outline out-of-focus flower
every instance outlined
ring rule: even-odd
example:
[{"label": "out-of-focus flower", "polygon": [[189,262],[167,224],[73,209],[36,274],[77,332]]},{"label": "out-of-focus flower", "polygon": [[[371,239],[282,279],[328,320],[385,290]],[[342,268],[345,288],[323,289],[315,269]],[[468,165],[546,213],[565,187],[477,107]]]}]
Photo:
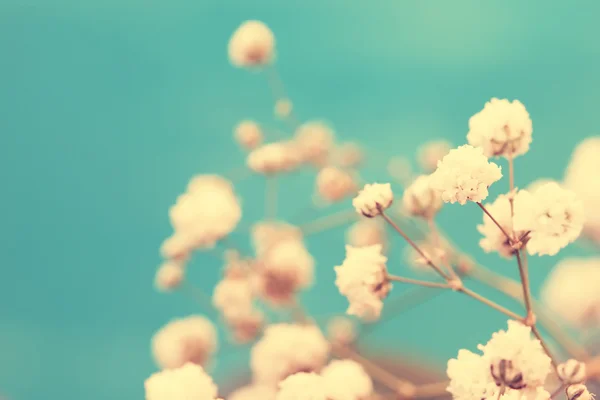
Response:
[{"label": "out-of-focus flower", "polygon": [[332,128],[321,122],[315,121],[313,122],[308,122],[300,126],[296,131],[293,139],[296,147],[300,154],[303,161],[312,163],[318,166],[324,165],[327,161],[333,148],[334,142],[334,134]]},{"label": "out-of-focus flower", "polygon": [[152,339],[152,349],[154,357],[158,365],[165,369],[177,368],[182,366],[189,362],[200,365],[206,365],[210,358],[217,348],[217,336],[216,329],[210,321],[202,316],[196,315],[174,320],[163,327],[156,333]]},{"label": "out-of-focus flower", "polygon": [[566,391],[568,400],[592,400],[596,397],[590,393],[586,385],[582,384],[577,384],[575,385],[571,385],[567,387]]},{"label": "out-of-focus flower", "polygon": [[277,400],[338,400],[336,399],[329,399],[324,379],[319,375],[315,373],[299,372],[288,377],[279,384],[279,389],[275,398]]},{"label": "out-of-focus flower", "polygon": [[183,280],[184,276],[184,266],[179,263],[171,261],[169,261],[162,264],[158,269],[156,273],[155,280],[155,285],[157,289],[164,292],[174,290],[180,285]]},{"label": "out-of-focus flower", "polygon": [[247,158],[247,164],[249,168],[255,172],[265,174],[272,174],[284,172],[292,170],[297,167],[300,160],[293,144],[289,142],[272,142],[274,143],[265,144],[257,148],[250,152]]},{"label": "out-of-focus flower", "polygon": [[248,279],[244,277],[226,277],[217,284],[214,289],[212,298],[213,304],[223,315],[227,320],[229,314],[233,313],[236,314],[243,310],[248,310],[252,309],[254,296],[253,289]]},{"label": "out-of-focus flower", "polygon": [[525,189],[526,190],[531,193],[534,193],[539,189],[548,183],[554,183],[561,184],[555,180],[547,178],[539,178],[529,184]]},{"label": "out-of-focus flower", "polygon": [[450,260],[452,253],[451,245],[447,241],[441,240],[443,238],[430,235],[417,242],[417,244],[421,251],[425,254],[426,258],[424,257],[411,246],[405,247],[405,259],[412,268],[419,272],[436,272],[429,264],[429,260],[435,265],[440,267]]},{"label": "out-of-focus flower", "polygon": [[391,158],[388,162],[387,167],[388,174],[395,179],[403,184],[409,184],[413,179],[413,173],[412,168],[410,162],[406,157],[396,156]]},{"label": "out-of-focus flower", "polygon": [[263,337],[252,347],[250,364],[255,382],[261,384],[276,384],[287,377],[298,372],[319,372],[329,357],[330,345],[317,327],[313,325],[289,324],[273,324],[266,327]]},{"label": "out-of-focus flower", "polygon": [[316,183],[318,194],[324,199],[330,202],[337,202],[355,193],[357,189],[357,186],[352,176],[347,172],[341,169],[334,167],[325,167],[318,172]]},{"label": "out-of-focus flower", "polygon": [[[479,243],[483,250],[487,253],[496,251],[505,258],[510,258],[514,255],[515,251],[510,241],[502,231],[496,224],[487,214],[483,213],[483,224],[477,226],[478,231],[484,236]],[[499,225],[510,235],[513,231],[513,209],[510,202],[510,196],[513,196],[513,204],[519,203],[523,195],[524,191],[519,191],[515,195],[511,194],[507,195],[499,195],[493,203],[484,205],[486,209],[494,218]],[[518,231],[513,235],[518,238],[522,237],[526,231]]]},{"label": "out-of-focus flower", "polygon": [[324,379],[327,392],[327,398],[331,400],[356,400],[367,399],[373,392],[373,383],[370,377],[359,363],[352,360],[347,359],[345,360],[333,360],[322,370],[321,375]]},{"label": "out-of-focus flower", "polygon": [[387,277],[387,270],[386,266],[387,258],[381,254],[381,244],[367,247],[357,248],[350,246],[346,246],[346,258],[342,265],[334,267],[337,277],[336,284],[341,294],[347,297],[350,304],[347,313],[351,315],[355,315],[366,320],[373,320],[379,318],[383,305],[382,299],[386,297],[391,289],[391,285]]},{"label": "out-of-focus flower", "polygon": [[565,187],[575,192],[583,204],[585,216],[583,233],[590,239],[600,244],[600,179],[592,179],[589,174],[593,171],[600,171],[600,142],[600,136],[594,136],[586,139],[579,144],[574,151],[564,177],[564,183]]},{"label": "out-of-focus flower", "polygon": [[377,183],[367,184],[364,187],[354,199],[352,203],[357,212],[358,213],[370,218],[380,214],[380,209],[383,210],[387,209],[393,202],[393,193],[391,189],[391,185],[388,183],[383,184]]},{"label": "out-of-focus flower", "polygon": [[236,390],[228,396],[228,400],[274,400],[277,391],[275,387],[268,385],[262,385],[253,384],[244,386]]},{"label": "out-of-focus flower", "polygon": [[256,122],[248,120],[244,120],[237,125],[235,129],[234,135],[236,140],[240,146],[246,149],[253,149],[260,145],[263,139],[263,135],[262,131],[260,127]]},{"label": "out-of-focus flower", "polygon": [[346,142],[341,144],[334,148],[333,157],[333,163],[343,168],[347,168],[356,167],[362,162],[363,158],[363,152],[359,145],[355,143],[350,142]]},{"label": "out-of-focus flower", "polygon": [[447,374],[450,380],[447,390],[452,394],[453,399],[458,400],[473,400],[490,399],[495,398],[499,389],[496,385],[490,373],[490,366],[486,364],[482,356],[471,352],[467,350],[459,350],[457,358],[448,361],[447,370]]},{"label": "out-of-focus flower", "polygon": [[427,173],[431,173],[436,170],[438,162],[442,160],[444,156],[448,154],[452,147],[450,143],[444,140],[429,141],[418,148],[418,159],[420,167]]},{"label": "out-of-focus flower", "polygon": [[288,117],[291,113],[293,106],[291,101],[290,100],[286,98],[282,98],[282,99],[277,100],[275,104],[275,115],[278,117],[283,119]]},{"label": "out-of-focus flower", "polygon": [[488,189],[491,184],[497,181],[502,177],[501,168],[493,162],[489,162],[482,149],[468,145],[464,145],[450,151],[438,164],[436,171],[430,177],[430,186],[441,193],[442,201],[452,203],[459,202],[462,206],[468,201],[479,202],[483,201],[488,195]]},{"label": "out-of-focus flower", "polygon": [[217,388],[212,379],[200,366],[190,363],[186,363],[180,367],[173,369],[163,370],[152,375],[144,382],[146,400],[213,400],[217,399]]},{"label": "out-of-focus flower", "polygon": [[443,203],[439,193],[430,187],[430,177],[426,175],[423,175],[416,178],[404,192],[403,197],[403,207],[405,212],[409,215],[428,219],[434,216],[442,206]]},{"label": "out-of-focus flower", "polygon": [[346,234],[346,239],[348,244],[354,247],[365,247],[375,245],[381,245],[383,252],[387,246],[387,237],[385,227],[381,220],[371,219],[361,219],[353,224],[348,230]]},{"label": "out-of-focus flower", "polygon": [[563,188],[552,181],[538,188],[534,194],[524,191],[520,192],[518,201],[514,202],[514,230],[524,232],[531,231],[527,247],[530,254],[547,255],[555,255],[560,250],[576,240],[582,231],[584,219],[583,205],[572,191]]},{"label": "out-of-focus flower", "polygon": [[171,236],[164,240],[161,246],[160,251],[161,254],[165,259],[180,262],[186,262],[189,258],[191,253],[196,245],[194,237],[190,234],[181,232],[174,232]]},{"label": "out-of-focus flower", "polygon": [[346,346],[354,342],[357,336],[356,327],[355,323],[348,318],[344,317],[333,317],[327,325],[327,332],[328,338],[330,342],[337,345]]},{"label": "out-of-focus flower", "polygon": [[581,383],[586,379],[586,367],[585,363],[579,361],[574,359],[570,359],[565,362],[558,365],[557,369],[559,377],[564,383],[572,384],[576,384]]},{"label": "out-of-focus flower", "polygon": [[288,240],[302,240],[302,231],[297,227],[281,221],[261,221],[256,223],[252,226],[251,235],[252,244],[256,254],[259,258],[262,256],[278,243]]},{"label": "out-of-focus flower", "polygon": [[570,258],[561,261],[554,267],[546,279],[541,291],[541,300],[549,311],[575,327],[582,328],[597,326],[600,322],[600,258],[581,259],[577,258]]},{"label": "out-of-focus flower", "polygon": [[271,30],[262,22],[253,20],[249,20],[242,23],[236,30],[231,37],[228,46],[229,58],[232,64],[237,67],[259,67],[270,63],[274,57],[275,45],[275,39]]},{"label": "out-of-focus flower", "polygon": [[263,313],[257,308],[252,308],[250,309],[246,309],[230,310],[227,315],[227,324],[230,330],[232,340],[236,343],[241,344],[247,343],[255,339],[265,324],[265,318]]},{"label": "out-of-focus flower", "polygon": [[481,111],[471,117],[469,121],[469,132],[466,137],[470,145],[483,148],[486,157],[503,156],[507,158],[515,157],[526,153],[532,140],[532,122],[524,105],[518,100],[510,101],[506,99],[492,98]]}]

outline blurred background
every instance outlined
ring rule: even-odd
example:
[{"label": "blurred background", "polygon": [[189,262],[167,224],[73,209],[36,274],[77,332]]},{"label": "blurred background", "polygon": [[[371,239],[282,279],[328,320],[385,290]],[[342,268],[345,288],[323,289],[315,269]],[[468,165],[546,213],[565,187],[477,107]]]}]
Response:
[{"label": "blurred background", "polygon": [[[156,370],[148,347],[153,333],[172,318],[203,311],[197,303],[181,294],[158,294],[152,286],[161,242],[171,232],[167,211],[195,173],[223,173],[245,167],[245,158],[232,139],[232,128],[245,117],[275,127],[272,98],[264,75],[233,68],[227,59],[227,43],[233,30],[245,19],[260,19],[276,34],[278,67],[298,116],[303,120],[315,118],[329,120],[342,140],[355,140],[368,146],[365,180],[387,181],[384,158],[397,155],[413,158],[420,142],[443,137],[458,145],[465,142],[468,119],[492,97],[520,99],[530,112],[535,135],[530,152],[516,161],[516,184],[522,187],[539,177],[560,179],[575,144],[598,131],[598,106],[600,102],[600,29],[597,21],[600,5],[597,1],[399,1],[135,0],[1,0],[0,7],[0,155],[3,266],[0,278],[0,396],[16,400],[59,399],[141,399],[144,379]],[[375,329],[365,344],[375,350],[383,348],[418,352],[441,366],[461,348],[472,348],[506,325],[505,318],[466,298],[447,293]],[[318,262],[315,288],[303,297],[308,310],[317,314],[343,312],[348,304],[335,288],[333,267],[344,259],[344,226],[309,238],[308,247]],[[476,206],[445,206],[439,221],[455,242],[496,271],[515,277],[516,267],[493,254],[485,255],[478,246],[480,211]],[[295,174],[283,183],[279,217],[291,219],[310,204],[315,174]],[[259,177],[249,177],[238,182],[246,226],[263,217],[264,181]],[[234,374],[243,373],[248,357],[247,348],[233,351],[227,347],[211,370],[219,384]],[[194,258],[190,278],[197,287],[210,292],[220,274],[221,263],[201,254]],[[555,257],[531,258],[532,284],[536,293],[545,274],[562,257],[590,253],[574,244]],[[249,248],[248,237],[242,231],[231,238],[240,247]],[[398,273],[403,267],[400,255],[388,267]],[[506,191],[505,179],[495,186],[492,195]],[[401,254],[402,242],[394,237],[393,254]],[[397,284],[391,297],[406,289]],[[498,297],[503,304],[515,308],[515,304]]]}]

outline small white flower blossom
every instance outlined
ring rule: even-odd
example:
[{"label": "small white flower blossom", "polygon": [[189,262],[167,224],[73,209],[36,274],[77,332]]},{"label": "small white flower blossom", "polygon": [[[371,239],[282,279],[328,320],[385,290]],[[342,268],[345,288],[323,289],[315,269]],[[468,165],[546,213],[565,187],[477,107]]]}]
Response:
[{"label": "small white flower blossom", "polygon": [[196,245],[195,237],[188,233],[177,232],[172,235],[163,241],[160,248],[160,252],[163,257],[168,260],[172,260],[178,262],[186,262],[189,258]]},{"label": "small white flower blossom", "polygon": [[469,121],[469,132],[466,137],[470,145],[482,148],[486,156],[490,157],[494,156],[515,157],[526,153],[532,140],[532,123],[529,114],[523,104],[518,99],[511,102],[506,99],[492,98],[481,111],[471,117]]},{"label": "small white flower blossom", "polygon": [[236,314],[244,310],[248,310],[252,309],[254,296],[253,289],[248,279],[235,277],[230,279],[226,277],[215,286],[212,299],[213,305],[222,313],[226,320],[231,313]]},{"label": "small white flower blossom", "polygon": [[405,212],[410,215],[427,219],[433,217],[440,209],[443,203],[439,193],[430,187],[430,177],[426,175],[421,175],[415,179],[405,191],[403,195],[403,207]]},{"label": "small white flower blossom", "polygon": [[482,149],[468,145],[464,145],[450,151],[438,164],[436,171],[430,177],[430,186],[441,193],[442,201],[452,203],[459,202],[462,206],[468,201],[479,202],[483,201],[488,195],[488,189],[491,184],[497,181],[502,177],[501,168],[493,162],[489,162]]},{"label": "small white flower blossom", "polygon": [[365,247],[375,245],[381,245],[384,252],[387,247],[387,236],[385,227],[381,220],[371,219],[361,219],[354,223],[348,230],[346,234],[346,240],[348,244],[354,247]]},{"label": "small white flower blossom", "polygon": [[322,122],[316,121],[308,122],[300,126],[296,131],[293,140],[300,155],[301,159],[305,162],[310,162],[319,166],[324,164],[328,159],[333,148],[334,142],[334,134],[332,129]]},{"label": "small white flower blossom", "polygon": [[483,358],[482,356],[471,352],[467,350],[461,349],[458,353],[458,357],[448,361],[447,372],[450,382],[447,391],[452,394],[453,400],[468,400],[495,399],[499,390],[492,377],[490,371],[490,367]]},{"label": "small white flower blossom", "polygon": [[327,335],[330,342],[337,345],[346,346],[354,342],[357,337],[357,330],[356,325],[353,321],[348,318],[344,317],[333,317],[327,325]]},{"label": "small white flower blossom", "polygon": [[262,131],[260,127],[256,122],[248,120],[244,120],[237,125],[234,132],[235,138],[239,145],[245,149],[251,150],[255,148],[260,145],[263,139],[263,135]]},{"label": "small white flower blossom", "polygon": [[327,397],[328,395],[323,377],[315,373],[300,372],[287,377],[286,379],[279,383],[279,389],[274,400],[334,400]]},{"label": "small white flower blossom", "polygon": [[158,269],[155,278],[155,285],[158,290],[164,292],[171,291],[175,289],[180,285],[183,280],[184,276],[184,266],[179,263],[175,262],[164,262]]},{"label": "small white flower blossom", "polygon": [[358,213],[370,218],[380,214],[380,210],[385,210],[393,203],[393,193],[391,189],[391,185],[388,183],[383,184],[379,183],[374,183],[372,184],[366,184],[364,187],[354,199],[352,203],[357,212]]},{"label": "small white flower blossom", "polygon": [[576,384],[581,383],[586,379],[586,367],[585,363],[579,361],[574,359],[570,359],[565,362],[558,365],[557,369],[559,377],[564,383],[572,384]]},{"label": "small white flower blossom", "polygon": [[444,156],[448,154],[452,147],[448,141],[440,140],[427,142],[418,148],[418,159],[420,167],[427,173],[433,173],[437,167],[438,162],[442,160]]},{"label": "small white flower blossom", "polygon": [[289,376],[298,372],[319,372],[326,363],[329,356],[330,346],[318,327],[311,325],[289,324],[270,324],[265,330],[262,338],[252,347],[250,363],[255,383],[274,385]]},{"label": "small white flower blossom", "polygon": [[321,371],[321,375],[324,379],[328,400],[358,400],[367,399],[373,392],[373,383],[370,377],[365,370],[360,364],[352,360],[347,359],[343,360],[333,360]]},{"label": "small white flower blossom", "polygon": [[591,393],[589,391],[586,385],[582,384],[574,384],[576,385],[571,385],[567,387],[566,391],[568,400],[594,400],[595,396]]},{"label": "small white flower blossom", "polygon": [[268,64],[273,60],[275,48],[275,39],[271,30],[262,22],[254,20],[249,20],[241,24],[231,36],[228,47],[229,57],[232,64],[237,67],[259,67]]},{"label": "small white flower blossom", "polygon": [[253,224],[251,231],[251,238],[253,247],[257,256],[261,257],[277,244],[287,240],[294,240],[301,241],[303,236],[301,230],[297,227],[281,221],[261,221]]},{"label": "small white flower blossom", "polygon": [[146,400],[213,400],[217,399],[217,388],[212,379],[200,366],[191,363],[187,363],[175,369],[170,369],[155,373],[148,378],[144,383]]},{"label": "small white flower blossom", "polygon": [[263,174],[272,174],[290,171],[297,167],[300,160],[292,143],[286,142],[274,142],[258,147],[248,154],[247,161],[248,167],[255,172]]},{"label": "small white flower blossom", "polygon": [[355,193],[357,189],[357,186],[352,176],[347,172],[341,169],[334,167],[325,167],[319,171],[316,181],[317,192],[322,198],[330,202],[337,202]]},{"label": "small white flower blossom", "polygon": [[586,259],[580,258],[571,258],[563,260],[554,267],[546,279],[541,291],[541,299],[543,304],[555,315],[575,327],[583,329],[596,326],[600,323],[600,276],[600,257]]},{"label": "small white flower blossom", "polygon": [[[483,250],[487,253],[494,252],[498,252],[502,257],[509,258],[513,257],[515,251],[511,243],[504,233],[486,213],[483,213],[483,224],[477,226],[478,231],[484,236],[479,243]],[[511,207],[510,198],[511,195],[499,195],[493,203],[485,205],[486,210],[493,216],[496,221],[510,236],[513,231],[513,213],[514,205],[521,202],[524,191],[519,191],[513,197],[513,207]],[[523,231],[517,231],[513,234],[516,238],[520,238],[527,232]]]},{"label": "small white flower blossom", "polygon": [[346,246],[346,258],[342,265],[334,267],[337,277],[336,284],[341,294],[347,297],[350,304],[347,313],[368,320],[373,320],[379,318],[383,305],[382,301],[388,294],[391,289],[391,285],[388,279],[386,266],[387,258],[381,254],[382,248],[381,244],[367,247],[357,248],[350,246]]},{"label": "small white flower blossom", "polygon": [[527,247],[529,254],[548,255],[555,255],[560,250],[576,240],[579,236],[583,228],[584,216],[583,206],[574,193],[561,187],[555,183],[551,182],[542,186],[533,194],[521,190],[521,196],[514,206],[514,229],[518,231],[531,231]]}]

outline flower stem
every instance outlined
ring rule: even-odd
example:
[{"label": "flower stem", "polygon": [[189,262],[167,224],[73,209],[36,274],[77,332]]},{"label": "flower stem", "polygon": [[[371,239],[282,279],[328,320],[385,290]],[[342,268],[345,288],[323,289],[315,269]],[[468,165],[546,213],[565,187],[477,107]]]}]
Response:
[{"label": "flower stem", "polygon": [[508,239],[509,243],[513,244],[513,239],[489,212],[483,205],[483,204],[478,202],[476,203],[484,212],[493,222],[502,232],[506,237]]},{"label": "flower stem", "polygon": [[387,278],[393,281],[416,285],[425,287],[438,288],[449,288],[449,285],[447,283],[437,282],[431,282],[414,279],[403,277],[392,275],[388,275]]},{"label": "flower stem", "polygon": [[467,288],[464,287],[458,290],[468,296],[483,303],[496,310],[518,321],[523,321],[523,317],[522,317],[517,314],[490,300]]},{"label": "flower stem", "polygon": [[299,228],[305,236],[318,233],[323,231],[337,227],[353,221],[358,217],[357,213],[353,210],[345,210],[326,216],[322,217],[310,222],[300,225],[299,224]]},{"label": "flower stem", "polygon": [[514,158],[512,152],[511,152],[508,158],[509,172],[509,186],[511,191],[514,190]]},{"label": "flower stem", "polygon": [[448,260],[448,257],[446,253],[446,248],[442,248],[442,243],[438,229],[436,225],[433,217],[427,219],[428,224],[430,232],[433,237],[434,245],[437,249],[441,249],[443,253],[443,258],[442,256],[444,266],[446,267],[451,277],[456,279],[458,277],[452,265]]},{"label": "flower stem", "polygon": [[531,297],[527,264],[522,262],[521,251],[517,250],[515,253],[517,259],[520,278],[522,283],[523,297],[527,314],[528,317],[533,316],[532,302]]},{"label": "flower stem", "polygon": [[531,328],[532,332],[540,342],[544,351],[548,356],[551,360],[552,365],[556,372],[557,372],[557,370],[558,364],[556,360],[553,356],[548,346],[543,339],[538,329],[534,324]]}]

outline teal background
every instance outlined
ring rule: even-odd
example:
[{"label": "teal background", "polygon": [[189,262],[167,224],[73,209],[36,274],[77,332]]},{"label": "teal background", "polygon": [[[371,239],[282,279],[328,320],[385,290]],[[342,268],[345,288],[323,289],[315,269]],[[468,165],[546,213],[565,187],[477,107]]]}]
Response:
[{"label": "teal background", "polygon": [[[559,178],[577,141],[598,132],[600,30],[597,21],[600,5],[597,1],[411,1],[305,0],[301,1],[233,0],[1,0],[0,5],[0,145],[2,272],[0,276],[0,394],[15,400],[60,399],[143,399],[143,380],[155,370],[148,348],[152,333],[171,318],[199,311],[199,307],[185,296],[156,294],[152,286],[160,242],[170,231],[166,212],[193,173],[231,171],[244,165],[244,158],[231,139],[232,126],[243,117],[273,125],[271,97],[264,76],[230,67],[225,49],[231,32],[245,19],[262,19],[274,30],[278,44],[278,66],[300,118],[325,118],[335,126],[339,137],[367,143],[375,160],[364,174],[369,179],[387,180],[381,156],[412,155],[420,142],[441,137],[463,144],[468,118],[492,97],[519,98],[530,111],[535,129],[531,151],[516,162],[517,185],[522,186],[539,176]],[[474,346],[505,325],[504,318],[467,299],[448,293],[378,329],[369,340],[374,346],[416,350],[441,363],[456,354],[458,348]],[[335,290],[333,269],[344,257],[342,228],[313,237],[307,243],[318,261],[318,277],[313,294],[304,298],[308,309],[322,313],[343,311],[347,303]],[[456,242],[499,271],[514,275],[515,266],[478,249],[475,225],[482,218],[475,206],[445,207],[439,220]],[[308,205],[312,184],[309,174],[298,174],[284,184],[280,216],[289,218]],[[245,207],[244,226],[262,216],[263,180],[253,176],[238,185]],[[220,265],[211,258],[199,255],[192,266],[191,277],[199,288],[209,289],[216,282]],[[212,371],[220,384],[245,363],[247,352],[226,350]],[[534,290],[556,259],[541,258],[532,260]],[[389,269],[400,271],[400,258],[392,256]],[[249,246],[243,233],[232,237],[240,246]],[[587,253],[572,246],[559,256]],[[505,179],[494,187],[494,195],[506,189]],[[398,285],[391,296],[404,290]]]}]

